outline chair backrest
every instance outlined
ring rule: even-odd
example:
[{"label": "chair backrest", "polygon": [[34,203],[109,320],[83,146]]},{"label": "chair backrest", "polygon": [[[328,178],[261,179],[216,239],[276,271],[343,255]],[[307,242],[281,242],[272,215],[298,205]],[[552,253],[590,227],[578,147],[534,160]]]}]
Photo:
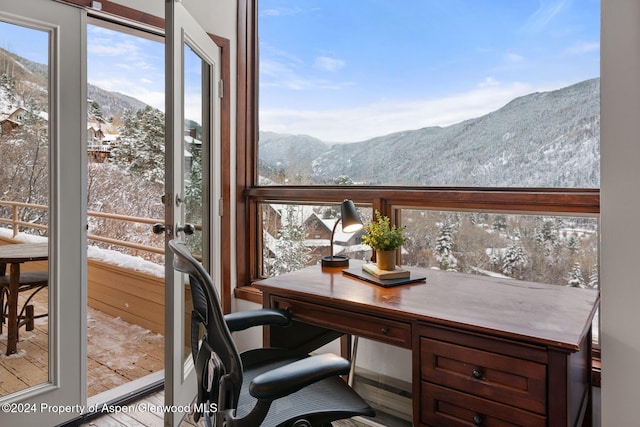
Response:
[{"label": "chair backrest", "polygon": [[[194,361],[198,370],[198,359],[205,347],[210,347],[225,367],[220,383],[224,384],[220,392],[224,394],[221,399],[225,407],[220,409],[227,409],[236,408],[242,384],[242,363],[238,352],[224,318],[218,294],[211,277],[200,263],[194,258],[184,242],[177,240],[171,240],[168,245],[173,253],[173,266],[175,270],[188,274],[190,279],[193,306],[192,323],[196,321],[194,333],[194,324],[192,324],[191,342]],[[206,336],[202,337],[202,343],[199,348],[200,335],[196,333],[200,323],[205,326]],[[218,393],[218,384],[212,384],[214,394]],[[207,386],[198,383],[198,387]],[[200,381],[201,371],[198,376]]]}]

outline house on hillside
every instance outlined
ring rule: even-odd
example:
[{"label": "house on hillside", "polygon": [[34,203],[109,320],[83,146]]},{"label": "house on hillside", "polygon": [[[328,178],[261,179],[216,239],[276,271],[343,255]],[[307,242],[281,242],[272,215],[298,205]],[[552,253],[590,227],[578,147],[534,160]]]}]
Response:
[{"label": "house on hillside", "polygon": [[91,117],[87,122],[87,151],[89,161],[98,162],[103,162],[107,159],[111,158],[111,152],[116,146],[119,135],[112,130],[110,125],[107,121],[100,117]]},{"label": "house on hillside", "polygon": [[[6,113],[0,114],[0,135],[8,135],[12,133],[17,129],[21,127],[24,122],[26,115],[29,111],[24,107],[20,106],[13,109]],[[37,112],[36,115],[45,122],[49,121],[48,120],[48,114],[45,112]]]},{"label": "house on hillside", "polygon": [[[320,262],[321,257],[330,255],[331,240],[331,236],[333,229],[336,224],[337,218],[322,218],[319,214],[312,212],[305,219],[303,225],[305,232],[305,246],[309,248],[312,262]],[[371,249],[362,244],[362,231],[354,233],[344,233],[340,224],[338,224],[335,230],[333,242],[333,255],[344,254],[349,254],[349,257],[362,259]]]}]

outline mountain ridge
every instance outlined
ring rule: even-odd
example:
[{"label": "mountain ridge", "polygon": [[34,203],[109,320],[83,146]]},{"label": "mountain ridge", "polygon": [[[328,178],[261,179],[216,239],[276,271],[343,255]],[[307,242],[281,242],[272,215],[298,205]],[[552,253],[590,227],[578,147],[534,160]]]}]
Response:
[{"label": "mountain ridge", "polygon": [[[405,185],[511,187],[599,187],[599,134],[600,126],[599,77],[552,91],[534,93],[515,98],[500,109],[482,116],[445,127],[429,127],[398,132],[354,143],[329,145],[309,136],[301,137],[301,146],[312,144],[316,151],[328,146],[325,151],[311,161],[311,171],[306,178],[315,184],[331,184],[338,176],[347,175],[355,182],[370,185]],[[287,145],[278,147],[279,153],[274,153],[273,144],[264,144],[262,138],[267,132],[260,132],[260,158],[271,168],[279,168],[268,159],[279,158],[282,166],[296,163],[296,151],[287,147],[295,147],[295,136],[286,135]],[[277,134],[268,133],[270,142],[277,140]],[[299,160],[301,164],[309,164],[309,158]]]}]

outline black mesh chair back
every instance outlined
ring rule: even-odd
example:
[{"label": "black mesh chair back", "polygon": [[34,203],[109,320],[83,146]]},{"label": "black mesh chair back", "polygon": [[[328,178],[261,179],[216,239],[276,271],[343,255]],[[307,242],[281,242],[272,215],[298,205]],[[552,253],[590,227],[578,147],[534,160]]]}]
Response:
[{"label": "black mesh chair back", "polygon": [[373,409],[339,376],[349,373],[350,364],[345,359],[329,354],[311,356],[286,349],[264,348],[255,349],[239,354],[232,338],[231,332],[254,326],[271,325],[285,326],[291,321],[289,313],[271,309],[252,310],[224,315],[222,311],[219,296],[210,276],[199,262],[193,257],[185,244],[177,240],[171,240],[168,245],[173,254],[173,269],[189,275],[193,307],[191,326],[191,346],[197,377],[197,411],[194,415],[196,422],[203,415],[206,425],[216,425],[228,427],[293,427],[330,426],[331,421],[359,415],[374,415]]},{"label": "black mesh chair back", "polygon": [[[229,407],[233,407],[237,404],[243,380],[241,360],[226,323],[222,311],[218,293],[209,275],[201,264],[193,257],[185,244],[176,240],[168,242],[174,254],[173,268],[189,275],[193,309],[191,321],[191,338],[192,356],[197,369],[202,369],[197,365],[211,362],[201,360],[207,352],[201,352],[200,360],[198,360],[199,346],[209,347],[224,368],[223,376],[225,395],[213,400],[216,404],[220,399]],[[199,384],[202,389],[198,390],[200,397],[209,393],[203,385]],[[200,343],[200,327],[202,323],[206,332]],[[210,392],[216,394],[217,389]]]}]

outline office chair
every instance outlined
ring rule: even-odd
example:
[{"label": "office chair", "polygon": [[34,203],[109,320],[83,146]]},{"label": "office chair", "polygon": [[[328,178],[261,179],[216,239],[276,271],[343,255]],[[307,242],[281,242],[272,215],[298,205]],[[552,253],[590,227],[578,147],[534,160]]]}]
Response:
[{"label": "office chair", "polygon": [[262,325],[273,325],[285,327],[291,321],[288,312],[271,309],[252,310],[223,315],[217,291],[210,276],[191,253],[183,241],[171,240],[169,246],[174,255],[173,262],[174,269],[189,275],[193,307],[191,326],[191,339],[192,353],[197,375],[197,404],[194,417],[197,422],[202,415],[206,425],[231,427],[284,426],[293,427],[330,426],[332,421],[360,415],[373,416],[375,411],[338,375],[345,375],[349,372],[350,362],[333,354],[314,355],[298,354],[293,350],[273,348],[259,348],[239,354],[232,339],[231,332]]}]

